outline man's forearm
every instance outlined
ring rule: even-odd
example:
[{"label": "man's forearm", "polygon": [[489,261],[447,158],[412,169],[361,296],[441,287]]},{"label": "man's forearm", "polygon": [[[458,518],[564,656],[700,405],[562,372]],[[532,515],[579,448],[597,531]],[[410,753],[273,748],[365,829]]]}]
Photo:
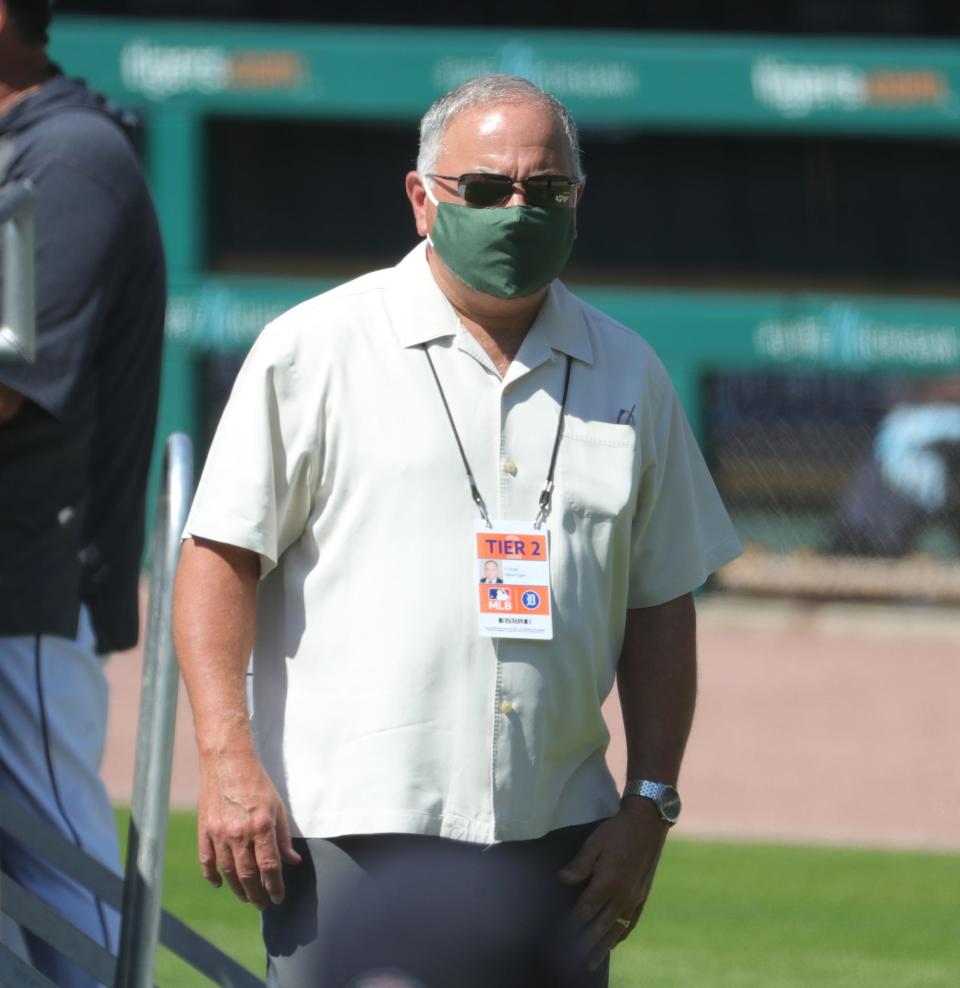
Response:
[{"label": "man's forearm", "polygon": [[696,696],[696,644],[695,613],[692,595],[688,594],[661,605],[628,611],[625,635],[617,676],[627,747],[627,777],[675,784],[692,722]]},{"label": "man's forearm", "polygon": [[[617,676],[628,751],[628,778],[675,784],[692,720],[696,692],[695,619],[692,598],[689,594],[659,606],[628,611],[624,641]],[[647,900],[669,828],[649,799],[633,796],[623,799],[619,813],[599,825],[586,840],[579,853],[559,874],[566,884],[586,883],[577,906],[593,968],[599,964],[612,948],[635,927]]]},{"label": "man's forearm", "polygon": [[205,540],[188,539],[184,543],[174,591],[174,637],[177,654],[192,706],[201,756],[253,751],[246,700],[245,677],[254,640],[256,616],[256,590],[259,573],[259,558],[251,551]]},{"label": "man's forearm", "polygon": [[301,859],[292,846],[285,806],[254,752],[246,702],[245,675],[254,640],[259,559],[255,552],[201,539],[190,539],[184,543],[174,594],[174,638],[193,710],[201,762],[201,780],[198,804],[198,855],[204,877],[217,887],[225,881],[241,900],[248,901],[261,910],[284,899],[282,863],[297,864]]}]

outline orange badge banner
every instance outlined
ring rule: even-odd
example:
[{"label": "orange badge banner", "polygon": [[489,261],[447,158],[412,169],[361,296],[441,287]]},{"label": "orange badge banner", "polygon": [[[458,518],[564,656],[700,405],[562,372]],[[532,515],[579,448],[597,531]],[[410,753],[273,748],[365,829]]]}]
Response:
[{"label": "orange badge banner", "polygon": [[477,554],[479,558],[501,560],[522,560],[528,562],[547,562],[546,535],[534,535],[483,531],[476,534],[477,546]]}]

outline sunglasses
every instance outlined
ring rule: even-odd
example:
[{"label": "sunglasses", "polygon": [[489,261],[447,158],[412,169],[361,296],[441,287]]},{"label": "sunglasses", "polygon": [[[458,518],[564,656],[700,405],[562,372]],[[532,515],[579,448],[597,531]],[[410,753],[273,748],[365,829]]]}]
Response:
[{"label": "sunglasses", "polygon": [[459,196],[470,206],[484,208],[501,206],[511,198],[517,185],[522,187],[526,204],[535,207],[564,208],[574,206],[576,199],[576,191],[582,182],[562,175],[539,175],[524,179],[516,179],[502,175],[476,172],[454,176],[427,174],[427,178],[456,182]]}]

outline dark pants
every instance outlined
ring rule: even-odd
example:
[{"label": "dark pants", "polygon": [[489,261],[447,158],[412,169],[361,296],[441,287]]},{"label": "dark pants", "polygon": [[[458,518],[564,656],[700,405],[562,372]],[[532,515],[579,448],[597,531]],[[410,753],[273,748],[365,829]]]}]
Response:
[{"label": "dark pants", "polygon": [[282,905],[270,907],[263,916],[263,933],[268,955],[269,988],[607,988],[607,965],[588,973],[569,925],[580,890],[561,884],[556,872],[570,861],[597,823],[559,829],[537,840],[508,842],[487,847],[434,837],[407,835],[382,835],[294,841],[303,864],[285,868],[286,898]]}]

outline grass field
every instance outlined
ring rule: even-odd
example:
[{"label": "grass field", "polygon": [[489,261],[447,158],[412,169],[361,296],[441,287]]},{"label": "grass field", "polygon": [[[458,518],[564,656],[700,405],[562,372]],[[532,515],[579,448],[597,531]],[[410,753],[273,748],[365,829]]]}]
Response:
[{"label": "grass field", "polygon": [[[675,838],[668,844],[648,910],[632,938],[614,953],[612,988],[957,988],[960,984],[960,855],[703,843]],[[171,817],[165,885],[165,906],[262,976],[263,964],[257,915],[225,890],[212,890],[201,879],[195,861],[194,818],[187,813]],[[210,983],[162,950],[156,980],[162,988],[199,988]]]}]

